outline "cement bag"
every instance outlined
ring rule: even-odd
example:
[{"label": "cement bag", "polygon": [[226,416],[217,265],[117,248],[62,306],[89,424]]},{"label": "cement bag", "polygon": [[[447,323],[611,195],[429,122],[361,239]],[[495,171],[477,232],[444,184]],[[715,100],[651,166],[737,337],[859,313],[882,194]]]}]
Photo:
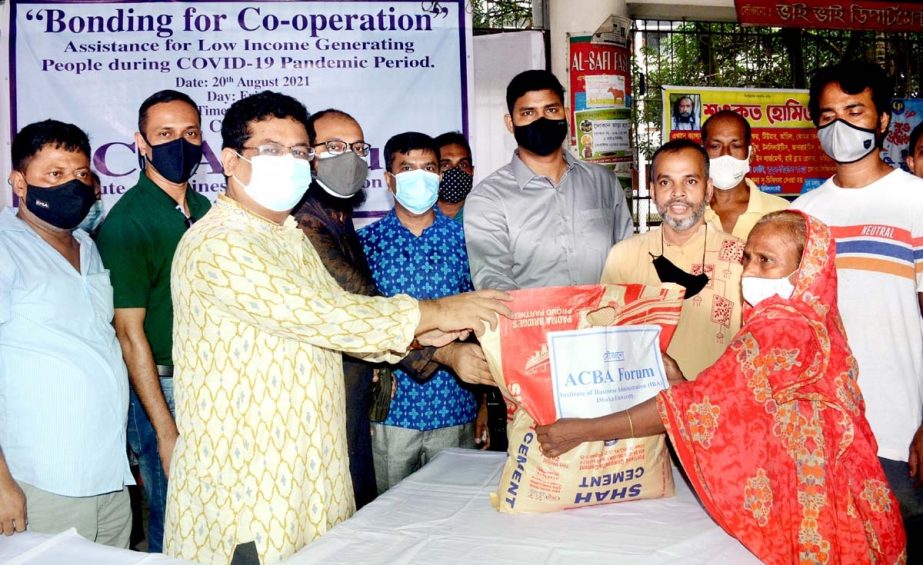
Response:
[{"label": "cement bag", "polygon": [[512,317],[501,318],[497,330],[487,332],[480,340],[492,373],[507,402],[509,447],[507,462],[492,502],[502,513],[543,512],[638,499],[671,496],[675,490],[664,435],[602,442],[588,442],[553,460],[542,455],[533,426],[552,423],[560,417],[596,417],[629,408],[653,396],[668,385],[660,352],[668,347],[680,315],[684,290],[675,284],[658,287],[639,285],[589,285],[513,291]]}]

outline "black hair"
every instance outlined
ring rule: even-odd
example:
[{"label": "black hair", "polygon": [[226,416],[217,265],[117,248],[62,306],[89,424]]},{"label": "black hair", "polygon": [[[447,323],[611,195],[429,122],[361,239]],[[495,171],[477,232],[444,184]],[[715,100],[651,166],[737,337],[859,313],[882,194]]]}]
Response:
[{"label": "black hair", "polygon": [[303,104],[291,96],[267,90],[241,99],[233,103],[227,110],[223,119],[221,128],[222,142],[222,148],[230,148],[240,152],[251,136],[250,123],[272,118],[283,119],[292,119],[304,126],[306,130],[309,117],[308,111]]},{"label": "black hair", "polygon": [[752,138],[752,129],[748,121],[740,114],[732,110],[726,109],[717,112],[708,118],[703,124],[701,130],[701,134],[702,144],[706,143],[709,135],[710,123],[714,120],[721,118],[727,118],[736,120],[743,125],[745,142],[748,148],[751,144]]},{"label": "black hair", "polygon": [[527,70],[515,76],[508,85],[506,92],[506,100],[509,113],[512,115],[515,102],[526,93],[535,91],[550,90],[558,96],[562,104],[564,103],[564,89],[560,82],[555,75],[548,71],[544,70]]},{"label": "black hair", "polygon": [[818,126],[820,115],[820,97],[822,92],[827,85],[835,83],[847,94],[856,95],[867,89],[871,89],[871,95],[878,116],[885,114],[891,115],[891,100],[894,89],[894,82],[879,65],[864,61],[851,61],[823,67],[816,72],[811,81],[808,107],[813,123]]},{"label": "black hair", "polygon": [[89,160],[91,150],[87,134],[75,125],[50,119],[30,124],[22,128],[11,141],[12,169],[23,173],[34,156],[47,146],[72,152],[82,152]]},{"label": "black hair", "polygon": [[697,152],[700,156],[703,162],[706,181],[709,175],[709,158],[704,148],[699,144],[689,139],[683,138],[679,138],[666,143],[656,150],[651,161],[651,174],[653,174],[654,166],[658,157],[662,154],[674,154],[686,149],[691,149]]},{"label": "black hair", "polygon": [[923,138],[923,122],[917,124],[910,134],[908,147],[907,148],[907,156],[913,157],[917,146],[920,142],[922,136]]},{"label": "black hair", "polygon": [[472,151],[469,142],[463,134],[457,131],[442,133],[434,139],[435,144],[441,151],[441,148],[450,145],[456,144],[464,147],[470,157],[472,157]]},{"label": "black hair", "polygon": [[437,163],[439,159],[439,149],[433,138],[428,135],[417,132],[405,132],[393,136],[386,143],[384,149],[385,162],[387,171],[391,173],[391,167],[393,163],[395,153],[407,154],[415,150],[430,151],[435,154]]},{"label": "black hair", "polygon": [[185,102],[194,109],[197,115],[199,122],[201,122],[201,113],[197,104],[186,94],[178,91],[166,89],[156,92],[143,101],[139,109],[138,116],[138,130],[144,138],[147,119],[147,114],[149,109],[156,104],[166,103],[176,101]]},{"label": "black hair", "polygon": [[316,133],[315,125],[317,121],[326,116],[337,116],[351,120],[358,124],[358,121],[351,115],[343,111],[332,108],[313,113],[307,120],[306,127],[311,145],[314,145],[317,136]]}]

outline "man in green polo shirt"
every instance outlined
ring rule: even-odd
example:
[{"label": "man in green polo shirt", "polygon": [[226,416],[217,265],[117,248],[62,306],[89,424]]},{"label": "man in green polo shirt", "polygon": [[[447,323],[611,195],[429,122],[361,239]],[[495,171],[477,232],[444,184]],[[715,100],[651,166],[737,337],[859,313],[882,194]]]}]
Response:
[{"label": "man in green polo shirt", "polygon": [[173,448],[178,434],[173,415],[172,350],[173,310],[170,287],[171,264],[179,240],[191,224],[203,216],[210,207],[209,200],[188,187],[188,180],[202,159],[200,111],[191,98],[181,92],[166,90],[153,94],[141,104],[135,140],[144,167],[136,185],[126,192],[112,209],[100,229],[97,242],[104,264],[109,270],[114,293],[115,327],[131,380],[128,432],[129,446],[138,458],[150,515],[147,537],[149,552],[161,552],[168,475]]}]

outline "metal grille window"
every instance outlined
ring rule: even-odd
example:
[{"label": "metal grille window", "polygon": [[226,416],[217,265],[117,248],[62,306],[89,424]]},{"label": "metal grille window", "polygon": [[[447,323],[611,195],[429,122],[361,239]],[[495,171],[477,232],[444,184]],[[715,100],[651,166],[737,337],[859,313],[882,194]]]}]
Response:
[{"label": "metal grille window", "polygon": [[538,29],[542,28],[544,5],[544,0],[470,0],[467,7],[472,11],[474,28],[476,33],[484,33],[524,29]]},{"label": "metal grille window", "polygon": [[639,173],[634,204],[640,230],[659,223],[659,216],[648,194],[647,181],[649,159],[663,141],[661,133],[661,85],[772,88],[807,88],[811,76],[817,68],[843,60],[864,59],[879,62],[896,80],[896,97],[920,97],[923,80],[923,33],[889,33],[833,30],[807,30],[741,26],[732,23],[682,22],[635,20],[633,24],[633,145],[638,151]]}]

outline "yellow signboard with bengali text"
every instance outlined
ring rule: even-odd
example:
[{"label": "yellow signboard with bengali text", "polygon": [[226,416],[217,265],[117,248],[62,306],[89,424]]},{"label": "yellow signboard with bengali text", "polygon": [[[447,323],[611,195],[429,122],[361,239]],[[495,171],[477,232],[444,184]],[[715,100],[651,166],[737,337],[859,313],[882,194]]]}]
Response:
[{"label": "yellow signboard with bengali text", "polygon": [[759,89],[674,86],[663,86],[663,140],[686,138],[701,142],[701,125],[720,110],[731,110],[745,118],[751,127],[753,152],[750,177],[763,191],[773,193],[798,194],[817,187],[835,173],[835,164],[821,150],[808,109],[808,91],[791,89]]}]

